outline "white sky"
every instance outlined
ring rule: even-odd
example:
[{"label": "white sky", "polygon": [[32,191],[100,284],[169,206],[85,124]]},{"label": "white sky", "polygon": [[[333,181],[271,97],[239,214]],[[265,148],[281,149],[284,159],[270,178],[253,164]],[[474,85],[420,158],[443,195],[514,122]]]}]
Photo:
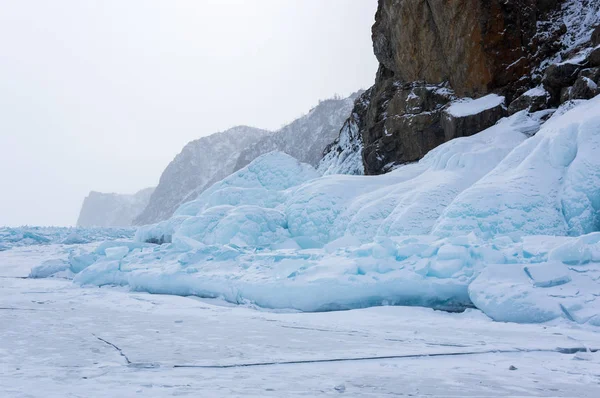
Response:
[{"label": "white sky", "polygon": [[157,184],[162,171],[188,141],[240,124],[275,129],[309,110],[317,101],[338,93],[343,96],[372,84],[377,64],[372,52],[370,30],[376,8],[376,0],[40,0],[0,0],[0,225],[74,225],[83,199],[90,190],[129,193]]}]

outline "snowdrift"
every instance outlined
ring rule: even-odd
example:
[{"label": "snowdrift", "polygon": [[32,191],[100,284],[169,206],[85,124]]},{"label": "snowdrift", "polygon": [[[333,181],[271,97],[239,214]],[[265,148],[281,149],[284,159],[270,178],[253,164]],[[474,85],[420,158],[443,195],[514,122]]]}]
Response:
[{"label": "snowdrift", "polygon": [[497,321],[543,322],[562,317],[575,322],[600,326],[600,232],[600,178],[600,98],[585,102],[571,103],[556,112],[542,125],[551,112],[531,114],[521,112],[474,136],[452,140],[430,152],[424,159],[381,176],[320,176],[313,168],[281,153],[269,153],[207,190],[194,201],[181,206],[170,220],[138,229],[135,242],[111,242],[112,248],[101,247],[94,253],[70,258],[75,283],[97,285],[114,284],[154,293],[219,297],[234,303],[250,302],[267,308],[290,308],[305,311],[323,311],[379,305],[420,305],[453,311],[475,306]]}]

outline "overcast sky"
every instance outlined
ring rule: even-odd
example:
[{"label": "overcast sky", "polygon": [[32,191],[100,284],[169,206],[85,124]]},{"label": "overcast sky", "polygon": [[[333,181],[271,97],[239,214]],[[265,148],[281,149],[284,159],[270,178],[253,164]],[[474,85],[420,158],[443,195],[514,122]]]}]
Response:
[{"label": "overcast sky", "polygon": [[51,0],[0,0],[0,225],[74,225],[85,196],[91,191],[130,193],[157,184],[162,171],[188,141],[241,124],[275,130],[307,111],[319,101],[337,93],[344,96],[373,84],[377,64],[372,52],[370,33],[377,0]]}]

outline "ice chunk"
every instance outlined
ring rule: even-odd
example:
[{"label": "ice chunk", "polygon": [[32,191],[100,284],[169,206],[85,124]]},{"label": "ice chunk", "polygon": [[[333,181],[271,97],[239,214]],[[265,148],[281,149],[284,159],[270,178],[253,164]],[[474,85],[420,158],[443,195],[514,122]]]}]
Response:
[{"label": "ice chunk", "polygon": [[559,261],[565,264],[572,265],[577,265],[586,264],[592,261],[596,262],[600,262],[600,233],[596,232],[581,237],[577,239],[572,239],[567,241],[551,250],[548,256],[549,260],[554,261]]},{"label": "ice chunk", "polygon": [[469,295],[474,305],[493,319],[499,321],[508,321],[525,323],[549,321],[561,316],[562,312],[558,303],[548,298],[546,294],[536,289],[532,289],[531,281],[520,264],[488,265],[481,273],[468,287]]},{"label": "ice chunk", "polygon": [[60,273],[69,269],[69,264],[67,261],[59,259],[51,259],[44,262],[38,266],[34,267],[31,271],[29,277],[32,278],[45,278],[51,276],[56,276]]},{"label": "ice chunk", "polygon": [[571,281],[568,268],[563,264],[554,262],[552,263],[533,264],[524,267],[525,272],[533,282],[535,287],[551,287],[561,285]]},{"label": "ice chunk", "polygon": [[105,254],[107,259],[114,260],[118,260],[126,256],[129,252],[129,247],[125,246],[117,246],[115,247],[110,247],[105,249]]},{"label": "ice chunk", "polygon": [[560,317],[576,322],[594,324],[600,320],[600,301],[596,295],[600,288],[600,265],[592,264],[575,271],[560,263],[549,263],[524,265],[520,264],[505,264],[486,267],[469,286],[469,295],[474,305],[495,320],[526,323],[547,321]]},{"label": "ice chunk", "polygon": [[134,242],[128,241],[122,241],[117,240],[113,241],[106,241],[102,243],[96,248],[95,253],[99,255],[107,255],[106,251],[107,249],[123,247],[130,251],[136,249],[152,248],[153,245],[145,243]]},{"label": "ice chunk", "polygon": [[94,253],[85,253],[77,255],[72,254],[69,256],[69,260],[70,268],[73,273],[78,273],[92,264],[98,260],[99,256]]},{"label": "ice chunk", "polygon": [[89,241],[79,234],[75,232],[73,232],[61,241],[61,243],[66,244],[81,244],[86,243]]}]

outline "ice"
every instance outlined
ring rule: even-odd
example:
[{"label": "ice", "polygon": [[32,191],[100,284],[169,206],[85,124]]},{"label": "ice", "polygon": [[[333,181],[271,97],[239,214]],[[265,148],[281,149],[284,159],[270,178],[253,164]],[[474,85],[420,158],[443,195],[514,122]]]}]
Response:
[{"label": "ice", "polygon": [[490,94],[477,99],[462,99],[452,103],[446,110],[447,113],[455,117],[463,117],[477,114],[489,109],[505,104],[505,97],[494,94]]},{"label": "ice", "polygon": [[549,299],[546,293],[540,289],[536,289],[532,284],[530,279],[524,270],[522,264],[502,264],[500,265],[488,265],[474,281],[469,285],[469,295],[474,305],[496,321],[505,321],[525,323],[538,322],[545,322],[560,317],[562,313],[559,303],[555,300]]},{"label": "ice", "polygon": [[0,247],[4,247],[7,250],[13,247],[19,247],[37,245],[44,245],[60,243],[70,245],[80,244],[101,241],[112,239],[130,239],[134,235],[135,230],[131,228],[82,228],[56,227],[33,227],[26,226],[17,228],[7,227],[0,227]]},{"label": "ice", "polygon": [[[305,313],[263,310],[249,303],[233,306],[221,300],[146,294],[121,288],[81,288],[65,279],[10,278],[13,269],[26,275],[33,253],[38,258],[61,257],[65,249],[63,244],[16,248],[0,253],[0,370],[0,395],[8,397],[30,396],[34,397],[229,396],[337,396],[344,387],[347,396],[383,397],[400,395],[425,396],[542,396],[594,398],[600,396],[600,385],[596,382],[600,367],[597,329],[561,320],[541,325],[523,325],[512,323],[495,323],[480,311],[471,308],[462,313],[450,313],[423,308],[394,307],[390,306],[323,313]],[[414,244],[425,244],[431,238],[414,239]],[[106,267],[117,268],[117,261]]]},{"label": "ice", "polygon": [[569,275],[569,270],[563,263],[543,263],[541,264],[533,264],[524,267],[524,271],[532,281],[535,287],[552,287],[565,284],[571,281],[571,277]]},{"label": "ice", "polygon": [[600,302],[598,293],[600,289],[600,258],[598,254],[600,247],[600,234],[596,233],[575,238],[555,240],[555,247],[547,249],[540,258],[547,257],[548,261],[529,264],[514,264],[488,265],[469,286],[469,294],[474,305],[495,320],[517,322],[542,322],[562,317],[578,323],[586,323],[600,327]]},{"label": "ice", "polygon": [[520,235],[568,235],[575,236],[589,233],[600,229],[600,159],[597,155],[600,148],[600,96],[587,102],[581,103],[565,113],[550,119],[543,127],[539,133],[515,149],[490,173],[457,196],[453,203],[447,207],[434,228],[433,234],[445,236],[474,231],[483,236],[515,234]]},{"label": "ice", "polygon": [[548,113],[529,114],[524,110],[473,136],[456,139],[437,147],[421,160],[381,176],[319,175],[313,168],[279,152],[267,154],[202,193],[197,200],[182,205],[171,220],[138,229],[135,241],[113,241],[101,244],[95,251],[70,256],[69,261],[75,284],[128,286],[131,290],[162,294],[221,298],[229,302],[269,308],[316,312],[384,305],[409,305],[456,311],[477,307],[496,321],[545,322],[559,318],[591,326],[600,325],[600,243],[598,212],[600,208],[600,160],[596,155],[600,139],[600,98],[566,104],[542,125],[542,120]]},{"label": "ice", "polygon": [[126,246],[119,246],[115,247],[105,248],[105,255],[108,260],[119,260],[124,257],[129,253],[129,248]]},{"label": "ice", "polygon": [[32,278],[45,278],[51,276],[55,276],[63,271],[67,271],[70,267],[69,262],[64,260],[58,259],[50,259],[52,260],[47,260],[38,266],[34,267],[31,271],[29,277]]}]

